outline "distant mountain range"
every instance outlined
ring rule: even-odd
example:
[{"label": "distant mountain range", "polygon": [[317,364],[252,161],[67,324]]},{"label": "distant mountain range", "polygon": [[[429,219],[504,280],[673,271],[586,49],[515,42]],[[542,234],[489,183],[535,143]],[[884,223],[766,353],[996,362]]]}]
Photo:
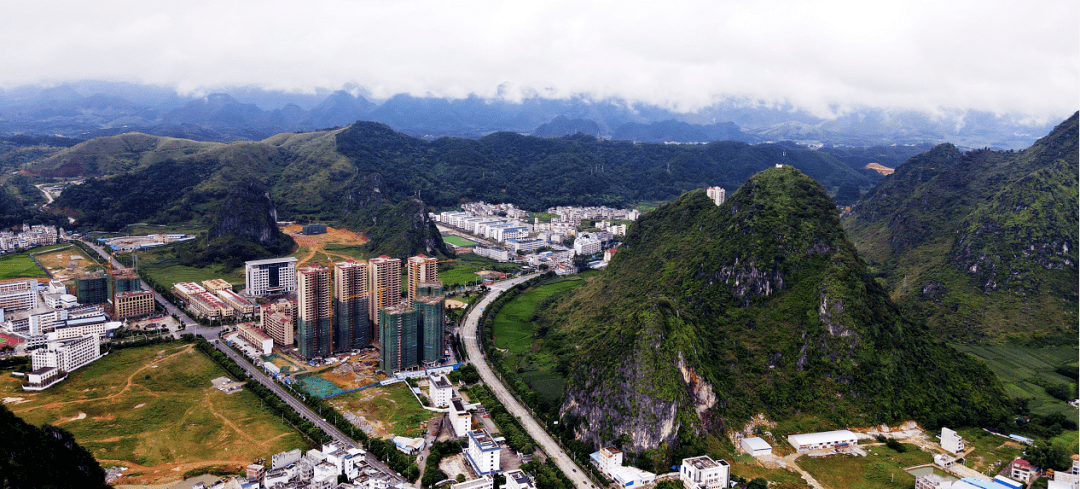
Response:
[{"label": "distant mountain range", "polygon": [[405,134],[429,140],[445,136],[475,139],[494,132],[513,132],[549,137],[581,133],[600,138],[641,142],[702,143],[723,140],[750,142],[793,141],[802,144],[865,146],[951,142],[961,147],[1024,148],[1053,127],[1048,124],[1033,124],[1009,117],[971,111],[932,113],[864,108],[828,120],[790,106],[764,105],[753,101],[729,100],[688,113],[621,100],[527,98],[519,102],[478,98],[444,99],[400,94],[375,103],[360,90],[296,94],[241,87],[204,95],[180,96],[172,89],[123,83],[86,81],[53,87],[22,87],[0,91],[0,137],[20,134],[57,135],[83,140],[135,131],[148,134],[218,142],[264,139],[282,132],[303,131],[347,126],[357,121],[381,122]]}]

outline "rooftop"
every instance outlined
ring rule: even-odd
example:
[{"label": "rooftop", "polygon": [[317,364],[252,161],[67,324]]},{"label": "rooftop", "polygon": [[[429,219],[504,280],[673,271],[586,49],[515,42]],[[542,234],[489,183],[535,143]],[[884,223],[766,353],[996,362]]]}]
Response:
[{"label": "rooftop", "polygon": [[750,448],[752,450],[771,450],[771,445],[763,439],[759,437],[753,437],[751,438],[745,438],[744,441]]},{"label": "rooftop", "polygon": [[453,386],[449,381],[445,375],[438,374],[440,375],[435,375],[430,378],[430,382],[432,383],[435,388],[449,388]]},{"label": "rooftop", "polygon": [[281,258],[275,258],[258,260],[254,260],[245,262],[245,266],[256,266],[272,264],[285,263],[295,263],[299,260],[295,257],[283,257]]},{"label": "rooftop", "polygon": [[691,466],[698,470],[701,470],[718,467],[718,464],[708,456],[701,456],[684,459],[682,464]]}]

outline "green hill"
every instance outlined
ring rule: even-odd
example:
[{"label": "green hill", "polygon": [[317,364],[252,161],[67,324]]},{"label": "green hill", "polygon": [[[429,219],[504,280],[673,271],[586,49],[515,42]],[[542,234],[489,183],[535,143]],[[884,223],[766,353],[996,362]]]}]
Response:
[{"label": "green hill", "polygon": [[855,244],[879,280],[906,312],[928,318],[928,325],[937,335],[957,341],[994,342],[1007,341],[1064,342],[1075,345],[1078,329],[1078,204],[1079,181],[1076,113],[1024,152],[978,150],[962,153],[948,143],[909,160],[863,198],[844,223]]},{"label": "green hill", "polygon": [[[469,200],[507,202],[534,209],[564,204],[629,206],[639,202],[670,200],[686,190],[714,185],[736,188],[754,173],[781,163],[795,166],[828,187],[870,187],[870,177],[825,154],[785,145],[751,145],[731,141],[697,145],[638,144],[606,141],[582,135],[548,139],[499,132],[477,140],[444,138],[431,142],[401,134],[379,123],[359,122],[342,130],[280,134],[259,142],[204,143],[134,134],[91,140],[29,165],[29,171],[42,175],[89,177],[85,183],[68,188],[55,205],[76,216],[81,227],[117,231],[130,222],[200,222],[210,226],[232,186],[253,178],[264,184],[280,219],[335,223],[366,234],[373,239],[367,246],[377,253],[443,253],[437,230],[426,221],[425,211],[394,209],[418,199],[421,208],[447,208]],[[377,204],[364,197],[376,179],[379,183]],[[392,234],[410,228],[411,236],[400,240]],[[371,219],[386,211],[388,220]],[[392,222],[406,216],[414,216],[409,221]]]},{"label": "green hill", "polygon": [[984,365],[931,338],[924,326],[905,317],[871,276],[841,227],[835,205],[820,185],[792,167],[768,169],[751,178],[721,206],[716,206],[698,189],[643,216],[632,228],[605,272],[550,310],[546,323],[556,324],[578,349],[573,351],[562,415],[576,424],[578,439],[606,444],[626,433],[634,450],[699,443],[704,433],[720,437],[762,411],[777,420],[801,413],[819,416],[835,426],[887,423],[916,418],[928,426],[974,424],[998,421],[1008,399],[999,381]]}]

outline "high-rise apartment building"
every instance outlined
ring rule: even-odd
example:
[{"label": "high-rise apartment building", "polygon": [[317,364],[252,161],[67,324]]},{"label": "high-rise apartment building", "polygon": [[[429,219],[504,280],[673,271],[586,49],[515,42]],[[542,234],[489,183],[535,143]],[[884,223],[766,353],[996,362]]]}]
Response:
[{"label": "high-rise apartment building", "polygon": [[369,304],[369,317],[376,320],[376,325],[381,324],[381,317],[377,311],[400,303],[401,286],[400,282],[401,274],[401,260],[383,255],[368,261],[368,287],[371,292]]},{"label": "high-rise apartment building", "polygon": [[408,258],[408,285],[407,300],[411,304],[417,296],[417,288],[420,283],[431,282],[437,281],[438,277],[437,263],[438,259],[434,257],[429,257],[422,254]]},{"label": "high-rise apartment building", "polygon": [[443,356],[443,347],[445,312],[445,302],[442,296],[419,296],[414,302],[414,306],[417,311],[419,342],[418,360],[422,362],[438,362]]},{"label": "high-rise apartment building", "polygon": [[706,189],[707,197],[713,201],[716,206],[722,205],[725,201],[726,197],[726,190],[721,187],[709,187]]},{"label": "high-rise apartment building", "polygon": [[334,350],[344,350],[367,347],[371,342],[369,315],[369,303],[372,299],[367,286],[368,280],[367,263],[350,260],[334,263],[334,301],[334,329],[333,334]]},{"label": "high-rise apartment building", "polygon": [[333,348],[332,341],[331,278],[329,269],[320,265],[311,265],[297,269],[297,296],[298,300],[297,313],[297,340],[300,357],[309,358],[329,355]]},{"label": "high-rise apartment building", "polygon": [[380,366],[383,371],[389,374],[419,365],[417,354],[418,350],[419,331],[417,325],[416,309],[408,304],[401,303],[388,307],[379,310],[380,352]]}]

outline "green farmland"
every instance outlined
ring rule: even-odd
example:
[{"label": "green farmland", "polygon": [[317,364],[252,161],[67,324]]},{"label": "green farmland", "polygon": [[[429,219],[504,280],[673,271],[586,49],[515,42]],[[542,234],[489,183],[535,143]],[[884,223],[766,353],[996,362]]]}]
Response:
[{"label": "green farmland", "polygon": [[954,348],[978,358],[988,365],[1001,380],[1009,394],[1015,398],[1032,398],[1029,406],[1034,413],[1043,415],[1058,412],[1075,416],[1076,408],[1050,396],[1040,384],[1048,385],[1061,384],[1076,386],[1074,380],[1056,373],[1053,369],[1062,365],[1076,365],[1080,351],[1076,346],[1046,347],[1037,348],[1012,345],[965,345],[953,344]]},{"label": "green farmland", "polygon": [[538,394],[548,402],[554,401],[562,396],[565,380],[561,375],[555,372],[557,361],[555,351],[558,347],[558,339],[541,335],[540,326],[533,321],[533,315],[538,306],[545,300],[570,291],[584,284],[586,280],[581,276],[555,278],[537,287],[533,287],[502,307],[492,321],[492,334],[495,346],[504,352],[506,362],[517,367],[524,381]]}]

